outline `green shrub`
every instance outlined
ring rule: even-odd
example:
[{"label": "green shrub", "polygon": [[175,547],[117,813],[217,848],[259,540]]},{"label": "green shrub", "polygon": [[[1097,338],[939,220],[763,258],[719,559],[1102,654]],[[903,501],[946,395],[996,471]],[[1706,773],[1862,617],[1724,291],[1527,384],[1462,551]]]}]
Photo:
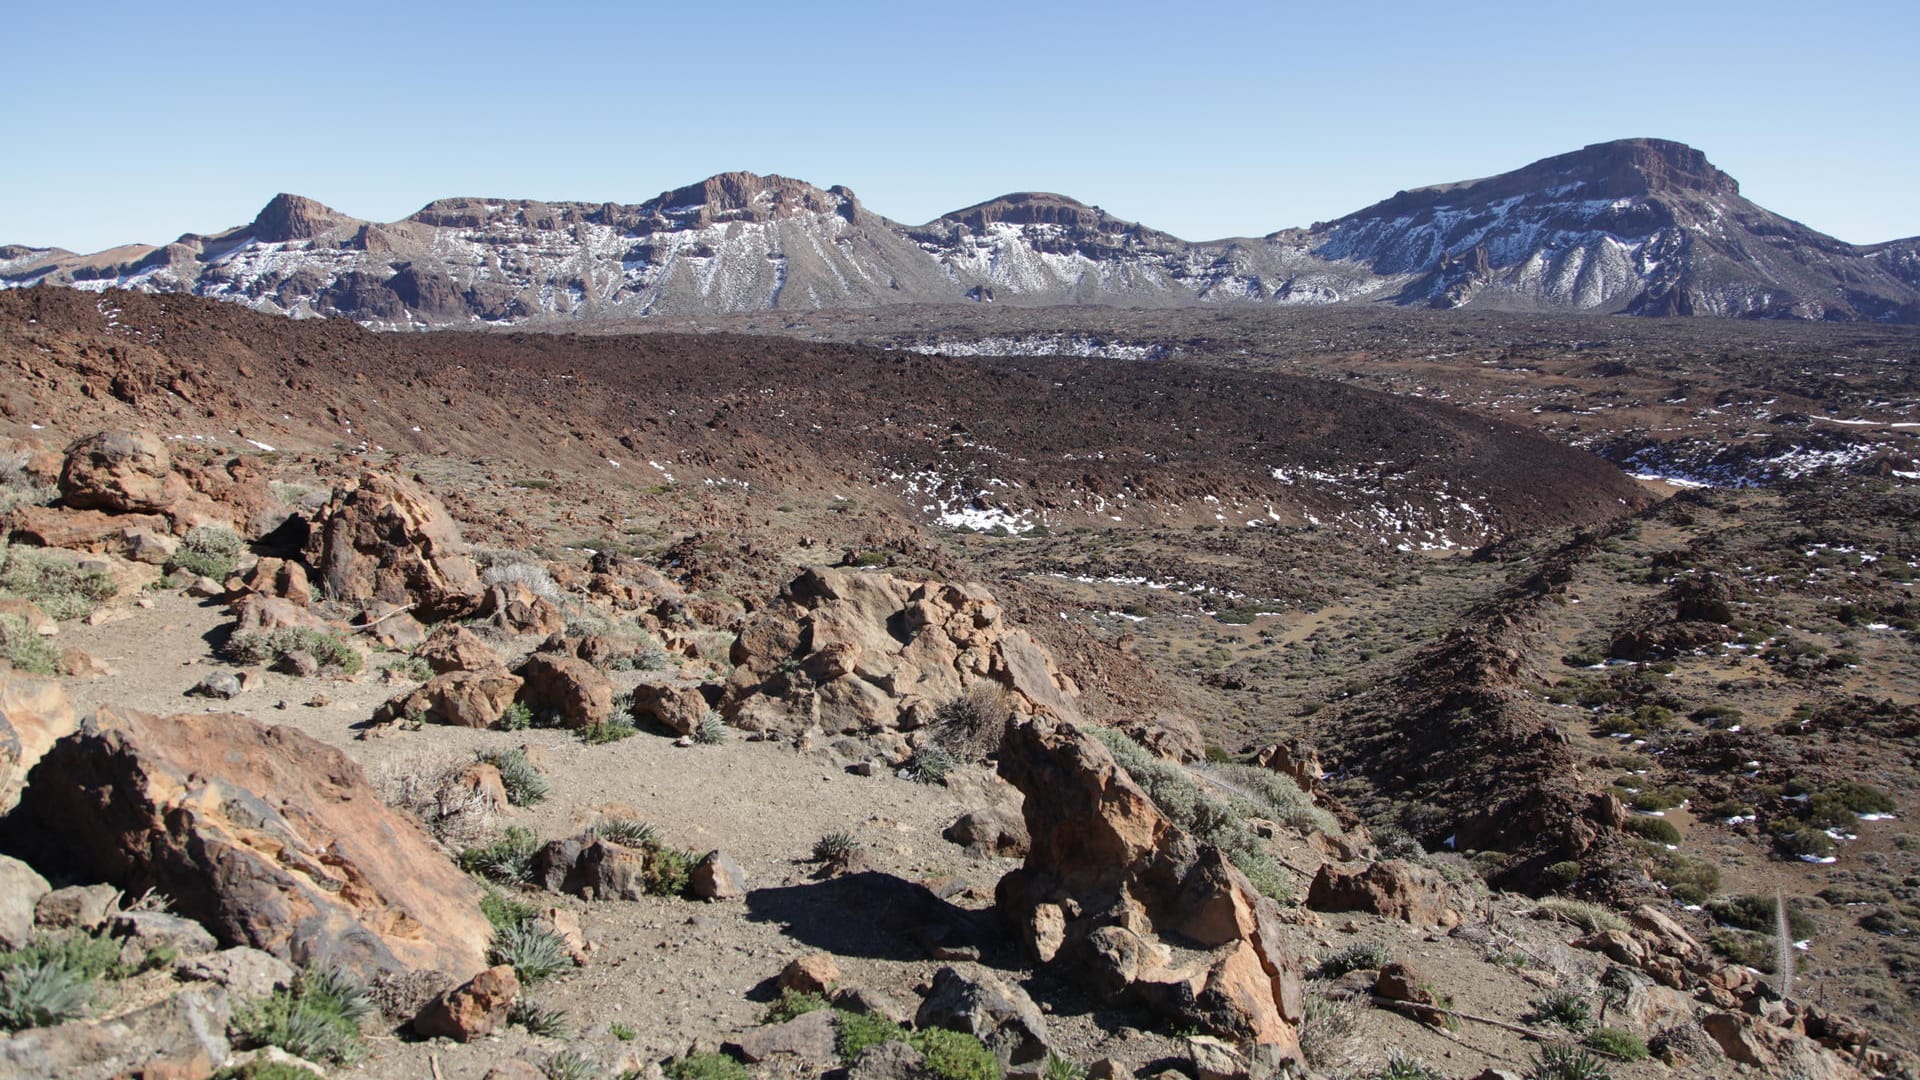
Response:
[{"label": "green shrub", "polygon": [[1623,825],[1626,830],[1653,842],[1669,845],[1679,845],[1682,840],[1681,834],[1673,823],[1662,818],[1639,816],[1629,816]]},{"label": "green shrub", "polygon": [[1775,834],[1775,846],[1783,855],[1804,860],[1818,860],[1830,857],[1834,849],[1834,842],[1822,830],[1809,827],[1801,827]]},{"label": "green shrub", "polygon": [[663,846],[656,845],[648,848],[644,880],[644,885],[648,894],[659,896],[684,896],[691,885],[691,872],[698,859],[692,854]]},{"label": "green shrub", "polygon": [[303,973],[291,990],[277,990],[270,997],[249,1003],[236,1011],[232,1026],[242,1042],[252,1047],[272,1045],[309,1060],[349,1064],[362,1054],[361,1023],[376,1011],[364,990],[345,976],[330,972]]},{"label": "green shrub", "polygon": [[571,1050],[561,1050],[552,1055],[545,1063],[542,1070],[546,1080],[591,1080],[599,1071],[599,1067],[591,1060]]},{"label": "green shrub", "polygon": [[1002,1080],[1002,1070],[994,1054],[977,1038],[971,1035],[941,1028],[933,1028],[913,1032],[908,1037],[907,1042],[923,1055],[923,1067],[928,1075],[939,1080]]},{"label": "green shrub", "polygon": [[715,1052],[703,1052],[685,1055],[670,1062],[665,1066],[665,1074],[668,1080],[749,1080],[749,1074],[744,1065],[727,1055]]},{"label": "green shrub", "polygon": [[[1726,926],[1764,935],[1772,935],[1777,931],[1778,905],[1775,897],[1749,894],[1731,897],[1708,904],[1707,911],[1720,923]],[[1817,929],[1813,919],[1789,903],[1787,909],[1789,931],[1796,941],[1813,937]]]},{"label": "green shrub", "polygon": [[0,660],[4,660],[20,673],[38,675],[53,675],[59,673],[61,660],[60,651],[49,639],[34,631],[21,616],[0,613]]},{"label": "green shrub", "polygon": [[1611,1080],[1611,1074],[1603,1060],[1580,1048],[1563,1045],[1549,1045],[1544,1047],[1532,1061],[1525,1075],[1526,1080]]},{"label": "green shrub", "polygon": [[481,911],[496,931],[530,922],[537,914],[537,909],[532,905],[502,892],[493,886],[487,885],[480,902]]},{"label": "green shrub", "polygon": [[1657,857],[1654,872],[1655,879],[1667,887],[1671,896],[1683,904],[1702,904],[1722,886],[1720,869],[1710,861],[1682,853],[1661,851]]},{"label": "green shrub", "polygon": [[533,726],[534,715],[530,706],[523,702],[515,701],[506,708],[495,725],[499,730],[514,731],[526,730]]},{"label": "green shrub", "polygon": [[19,949],[0,953],[0,971],[39,966],[58,967],[88,981],[110,978],[123,978],[137,969],[123,966],[120,962],[121,943],[112,939],[79,931],[61,933],[37,933]]},{"label": "green shrub", "polygon": [[1388,1051],[1388,1059],[1384,1066],[1367,1074],[1370,1080],[1447,1080],[1446,1074],[1430,1065],[1420,1058],[1395,1048]]},{"label": "green shrub", "polygon": [[617,710],[603,723],[588,725],[578,729],[578,737],[590,746],[620,741],[638,733],[638,729],[633,718],[629,712]]},{"label": "green shrub", "polygon": [[1549,865],[1541,871],[1540,877],[1541,885],[1550,890],[1562,889],[1579,880],[1583,872],[1581,864],[1573,859]]},{"label": "green shrub", "polygon": [[704,745],[717,745],[725,742],[728,734],[728,728],[716,712],[708,711],[696,726],[692,736],[695,742]]},{"label": "green shrub", "polygon": [[1292,778],[1265,768],[1239,763],[1214,763],[1205,768],[1204,775],[1236,792],[1238,796],[1247,800],[1248,805],[1236,807],[1246,815],[1268,818],[1304,833],[1339,834],[1339,826],[1332,814],[1316,805]]},{"label": "green shrub", "polygon": [[429,663],[420,657],[412,656],[405,656],[388,660],[383,664],[384,669],[410,681],[423,682],[432,678],[434,673]]},{"label": "green shrub", "polygon": [[592,835],[626,847],[644,848],[659,844],[657,832],[651,825],[634,819],[624,818],[608,818],[595,823],[590,830]]},{"label": "green shrub", "polygon": [[861,843],[850,831],[836,830],[822,836],[814,843],[811,854],[814,862],[833,863],[843,862],[851,858],[864,847]]},{"label": "green shrub", "polygon": [[320,1080],[320,1073],[294,1064],[257,1058],[241,1066],[224,1068],[212,1073],[212,1080]]},{"label": "green shrub", "polygon": [[269,631],[253,631],[234,635],[227,644],[225,652],[229,659],[242,664],[278,665],[294,652],[305,651],[324,669],[347,674],[355,674],[362,668],[362,659],[358,651],[342,637],[329,631],[300,627],[280,627]]},{"label": "green shrub", "polygon": [[1042,1072],[1042,1080],[1086,1080],[1086,1069],[1076,1062],[1049,1051]]},{"label": "green shrub", "polygon": [[1331,1073],[1348,1058],[1347,1052],[1358,1026],[1358,1012],[1353,1003],[1345,999],[1334,999],[1312,994],[1305,999],[1303,1019],[1297,1030],[1302,1054],[1306,1062],[1316,1073]]},{"label": "green shrub", "polygon": [[527,922],[496,930],[489,952],[490,963],[511,965],[522,984],[531,984],[555,977],[573,966],[565,941],[556,933]]},{"label": "green shrub", "polygon": [[243,545],[241,538],[224,526],[206,525],[193,528],[182,538],[175,552],[163,567],[168,574],[182,569],[196,576],[223,581],[236,570]]},{"label": "green shrub", "polygon": [[633,1042],[638,1036],[638,1031],[631,1026],[620,1022],[610,1024],[609,1031],[619,1042]]},{"label": "green shrub", "polygon": [[1777,945],[1771,934],[1764,935],[1743,930],[1720,928],[1712,932],[1708,941],[1712,948],[1734,963],[1770,974],[1777,971]]},{"label": "green shrub", "polygon": [[0,548],[0,595],[11,595],[31,600],[51,618],[65,620],[81,618],[118,591],[112,579],[104,570],[86,569],[33,549],[13,546]]},{"label": "green shrub", "polygon": [[1591,1006],[1585,998],[1569,991],[1553,991],[1531,1003],[1533,1009],[1527,1018],[1536,1023],[1544,1023],[1558,1026],[1576,1034],[1584,1034],[1594,1027],[1594,1018]]},{"label": "green shrub", "polygon": [[551,786],[532,763],[524,751],[518,748],[484,751],[476,755],[476,761],[494,766],[499,771],[509,803],[516,806],[531,806],[543,801],[551,792]]},{"label": "green shrub", "polygon": [[521,997],[513,1002],[509,1008],[507,1020],[509,1024],[517,1025],[534,1035],[553,1038],[564,1038],[569,1031],[568,1017],[564,1010],[539,1006],[526,997]]},{"label": "green shrub", "polygon": [[0,1026],[11,1031],[35,1027],[51,1026],[83,1015],[91,1002],[96,983],[82,973],[55,962],[49,962],[15,965],[0,971]]},{"label": "green shrub", "polygon": [[1618,1028],[1602,1027],[1589,1034],[1584,1041],[1590,1048],[1630,1062],[1644,1060],[1650,1055],[1645,1042],[1631,1032]]},{"label": "green shrub", "polygon": [[1611,930],[1627,931],[1628,927],[1626,920],[1609,910],[1588,902],[1555,897],[1540,900],[1536,909],[1557,919],[1579,927],[1589,933]]},{"label": "green shrub", "polygon": [[769,1007],[762,1022],[769,1024],[781,1023],[809,1013],[829,1008],[829,1002],[820,993],[800,991],[787,987]]},{"label": "green shrub", "polygon": [[542,846],[538,838],[529,830],[521,826],[508,826],[500,838],[488,844],[463,851],[458,860],[462,869],[482,876],[492,881],[511,884],[527,881],[532,875],[534,858]]},{"label": "green shrub", "polygon": [[1323,959],[1317,969],[1317,976],[1324,978],[1335,978],[1357,970],[1376,970],[1391,962],[1391,953],[1385,945],[1377,942],[1358,942],[1347,946]]},{"label": "green shrub", "polygon": [[901,1026],[883,1017],[840,1010],[836,1010],[834,1016],[836,1051],[842,1063],[851,1065],[861,1052],[869,1047],[892,1041],[904,1041],[907,1033]]},{"label": "green shrub", "polygon": [[922,784],[944,784],[948,775],[959,763],[952,753],[937,744],[929,744],[916,750],[903,770],[907,778]]}]

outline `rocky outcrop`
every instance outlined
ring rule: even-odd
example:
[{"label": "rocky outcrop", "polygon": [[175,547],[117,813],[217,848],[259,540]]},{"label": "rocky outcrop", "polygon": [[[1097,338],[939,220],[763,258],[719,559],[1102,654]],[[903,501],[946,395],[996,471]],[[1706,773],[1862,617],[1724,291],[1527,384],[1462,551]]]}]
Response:
[{"label": "rocky outcrop", "polygon": [[916,728],[930,721],[940,705],[966,697],[978,687],[1002,689],[1012,713],[1078,720],[1077,688],[1056,669],[1049,654],[1023,630],[1010,627],[991,595],[982,586],[910,581],[884,574],[814,567],[785,587],[779,603],[747,617],[730,657],[737,666],[721,708],[730,723],[745,730],[795,733],[815,725],[829,732],[859,733]]},{"label": "rocky outcrop", "polygon": [[1306,905],[1314,910],[1331,912],[1366,911],[1401,920],[1421,928],[1458,926],[1462,918],[1452,890],[1437,872],[1399,860],[1383,860],[1350,872],[1329,864],[1322,864],[1309,889]]},{"label": "rocky outcrop", "polygon": [[253,946],[301,965],[334,965],[363,974],[433,969],[461,979],[482,969],[490,928],[478,907],[479,888],[447,859],[417,825],[387,808],[350,758],[288,727],[269,727],[233,714],[185,714],[164,718],[128,710],[104,709],[51,749],[35,769],[17,811],[8,820],[20,842],[45,848],[43,862],[138,894],[152,887],[173,898],[175,910],[208,926],[224,944]]},{"label": "rocky outcrop", "polygon": [[509,1009],[519,994],[519,982],[512,966],[502,964],[483,971],[461,986],[438,995],[423,1008],[412,1021],[413,1031],[425,1038],[445,1037],[463,1043],[487,1036],[506,1021]]},{"label": "rocky outcrop", "polygon": [[319,592],[324,598],[365,607],[377,601],[414,606],[414,615],[428,621],[462,617],[476,610],[484,593],[473,561],[455,523],[439,501],[411,480],[385,472],[368,471],[352,486],[338,491],[314,523],[305,558],[315,570]]},{"label": "rocky outcrop", "polygon": [[171,456],[164,440],[150,432],[103,432],[78,441],[69,448],[59,481],[62,499],[68,507],[120,513],[165,513],[188,496],[191,490],[185,478],[174,471]]},{"label": "rocky outcrop", "polygon": [[420,686],[390,699],[375,712],[373,719],[376,723],[418,721],[474,728],[489,728],[499,721],[522,688],[523,679],[502,669],[475,671],[454,671],[435,676]]},{"label": "rocky outcrop", "polygon": [[1096,739],[1069,724],[1038,717],[1010,728],[1000,752],[1000,773],[1022,792],[1030,849],[1024,865],[1002,878],[995,893],[999,912],[1021,931],[1037,961],[1062,969],[1106,1000],[1131,999],[1175,1022],[1198,1026],[1231,1038],[1269,1044],[1285,1057],[1298,1054],[1296,1025],[1303,1018],[1299,963],[1283,941],[1278,906],[1258,892],[1215,848],[1198,844],[1165,816]]},{"label": "rocky outcrop", "polygon": [[19,675],[0,668],[0,815],[10,811],[18,802],[29,772],[58,740],[76,731],[80,722],[65,692],[57,682]]},{"label": "rocky outcrop", "polygon": [[613,687],[610,681],[589,663],[574,657],[540,653],[530,657],[515,670],[522,683],[517,698],[539,715],[551,717],[558,725],[570,728],[583,728],[604,724],[612,714]]}]

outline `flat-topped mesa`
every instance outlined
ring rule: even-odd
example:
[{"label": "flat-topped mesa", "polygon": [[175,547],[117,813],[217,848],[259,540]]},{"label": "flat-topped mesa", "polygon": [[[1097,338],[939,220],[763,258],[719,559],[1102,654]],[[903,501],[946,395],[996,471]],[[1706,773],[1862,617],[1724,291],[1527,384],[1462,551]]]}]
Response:
[{"label": "flat-topped mesa", "polygon": [[267,203],[248,227],[248,232],[257,242],[276,243],[309,239],[319,236],[353,219],[317,201],[292,194],[280,193]]},{"label": "flat-topped mesa", "polygon": [[667,219],[678,227],[699,227],[721,221],[767,222],[807,214],[838,214],[851,220],[858,211],[858,202],[852,191],[840,185],[824,190],[806,182],[776,175],[763,176],[741,170],[713,175],[704,181],[667,192],[642,205],[641,211]]},{"label": "flat-topped mesa", "polygon": [[943,215],[940,221],[961,224],[977,232],[984,232],[990,224],[1003,223],[1016,225],[1049,224],[1077,228],[1093,228],[1114,220],[1103,211],[1062,195],[1043,192],[1016,192]]}]

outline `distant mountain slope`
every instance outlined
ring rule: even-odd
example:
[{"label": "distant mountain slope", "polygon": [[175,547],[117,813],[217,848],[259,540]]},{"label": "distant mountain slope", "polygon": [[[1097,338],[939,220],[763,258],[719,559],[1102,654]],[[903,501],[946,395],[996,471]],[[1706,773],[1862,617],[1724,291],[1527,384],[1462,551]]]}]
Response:
[{"label": "distant mountain slope", "polygon": [[298,316],[337,316],[384,328],[605,323],[641,318],[963,301],[1150,306],[1237,302],[1295,304],[1382,301],[1411,305],[1920,322],[1920,240],[1852,246],[1780,217],[1740,197],[1738,184],[1690,146],[1646,139],[1598,144],[1491,178],[1407,191],[1333,222],[1256,237],[1192,243],[1053,193],[1013,193],[910,227],[870,212],[844,187],[825,189],[782,177],[728,172],[637,205],[462,198],[439,200],[397,223],[364,222],[297,195],[277,195],[250,224],[209,236],[189,234],[163,247],[130,246],[85,256],[57,249],[0,248],[0,285],[51,284],[195,293]]}]

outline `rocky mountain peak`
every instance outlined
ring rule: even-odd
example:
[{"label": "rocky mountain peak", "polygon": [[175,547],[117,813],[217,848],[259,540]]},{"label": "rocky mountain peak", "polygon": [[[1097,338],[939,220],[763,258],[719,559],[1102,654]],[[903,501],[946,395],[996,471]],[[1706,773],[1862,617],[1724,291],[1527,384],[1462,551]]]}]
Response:
[{"label": "rocky mountain peak", "polygon": [[858,202],[851,191],[841,186],[825,191],[809,183],[777,175],[760,175],[742,170],[717,174],[701,182],[667,192],[648,205],[657,212],[673,219],[697,217],[702,224],[717,220],[771,221],[806,213],[837,213],[849,216]]},{"label": "rocky mountain peak", "polygon": [[1540,162],[1528,168],[1554,170],[1586,182],[1589,197],[1630,197],[1677,192],[1714,196],[1738,196],[1740,188],[1736,180],[1710,163],[1701,151],[1681,143],[1662,139],[1636,138],[1593,144],[1579,150]]},{"label": "rocky mountain peak", "polygon": [[1007,194],[945,215],[942,220],[964,225],[976,232],[985,231],[988,225],[1002,222],[1015,225],[1050,224],[1074,228],[1095,226],[1108,217],[1105,212],[1063,195],[1044,192],[1020,192]]},{"label": "rocky mountain peak", "polygon": [[254,239],[261,242],[276,243],[313,238],[351,219],[318,201],[286,193],[280,193],[267,203],[248,228]]}]

